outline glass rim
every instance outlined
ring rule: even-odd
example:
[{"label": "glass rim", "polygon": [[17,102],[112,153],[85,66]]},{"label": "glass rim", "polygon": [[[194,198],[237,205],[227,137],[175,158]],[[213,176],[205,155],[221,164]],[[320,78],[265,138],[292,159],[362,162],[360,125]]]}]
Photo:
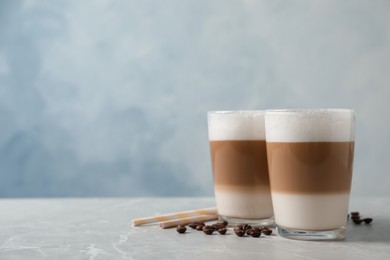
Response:
[{"label": "glass rim", "polygon": [[210,115],[214,114],[221,115],[241,114],[256,114],[254,113],[263,114],[267,111],[265,110],[219,110],[221,111],[215,110],[217,111],[208,111],[207,114]]},{"label": "glass rim", "polygon": [[265,112],[268,114],[301,114],[309,112],[319,112],[348,114],[354,114],[355,112],[355,110],[354,109],[342,108],[311,108],[307,109],[303,108],[299,108],[295,109],[267,109]]}]

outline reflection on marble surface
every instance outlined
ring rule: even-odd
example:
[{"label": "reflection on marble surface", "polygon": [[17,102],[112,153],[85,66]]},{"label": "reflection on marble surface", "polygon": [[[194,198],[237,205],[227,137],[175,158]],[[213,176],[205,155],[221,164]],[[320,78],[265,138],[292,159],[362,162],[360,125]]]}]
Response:
[{"label": "reflection on marble surface", "polygon": [[325,259],[388,259],[390,255],[390,210],[387,206],[390,202],[390,198],[365,199],[361,198],[352,199],[350,210],[359,210],[362,215],[373,217],[375,221],[370,225],[357,226],[349,223],[347,227],[347,237],[346,241],[330,242],[308,242],[283,239],[274,235],[260,238],[237,238],[230,229],[226,236],[217,235],[207,236],[200,232],[188,229],[186,234],[179,234],[173,229],[164,230],[156,225],[137,227],[131,227],[131,219],[159,214],[205,207],[213,206],[214,200],[210,198],[124,198],[120,199],[62,199],[0,200],[0,259],[91,259],[216,259]]}]

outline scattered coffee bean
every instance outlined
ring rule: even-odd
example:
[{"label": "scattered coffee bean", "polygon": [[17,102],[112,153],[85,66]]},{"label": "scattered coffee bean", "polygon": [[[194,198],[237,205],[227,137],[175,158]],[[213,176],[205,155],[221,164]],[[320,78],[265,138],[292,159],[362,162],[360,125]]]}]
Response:
[{"label": "scattered coffee bean", "polygon": [[365,224],[369,224],[374,220],[371,218],[363,218],[362,220],[360,213],[357,211],[355,211],[350,213],[350,218],[352,219],[353,223],[358,225],[362,223],[363,221]]},{"label": "scattered coffee bean", "polygon": [[[247,224],[242,224],[234,227],[235,234],[239,237],[243,237],[247,235],[254,237],[260,237],[262,233],[269,236],[272,232],[272,230],[268,228],[263,226],[253,227]],[[202,222],[194,222],[187,225],[193,229],[200,230],[204,232],[205,234],[210,235],[214,233],[214,231],[218,231],[219,234],[224,235],[227,233],[227,228],[228,222],[224,221],[222,222],[218,222],[211,225],[206,225]],[[176,229],[178,233],[182,234],[186,232],[187,229],[185,225],[178,225]],[[372,222],[372,218],[361,219],[359,218],[360,223],[364,221],[364,222],[368,224]]]},{"label": "scattered coffee bean", "polygon": [[244,225],[239,225],[234,228],[234,231],[237,236],[242,237],[246,235],[254,237],[260,237],[263,229],[266,230],[267,235],[268,234],[272,233],[272,230],[269,230],[269,229],[262,226],[260,227],[251,227],[250,225],[246,224]]},{"label": "scattered coffee bean", "polygon": [[251,231],[250,235],[253,237],[260,237],[261,235],[261,230],[257,228],[252,228]]},{"label": "scattered coffee bean", "polygon": [[190,224],[187,225],[194,229],[196,229],[197,226],[202,225],[204,226],[205,224],[206,223],[202,222],[196,221],[198,222],[194,222]]},{"label": "scattered coffee bean", "polygon": [[226,227],[228,224],[228,222],[226,221],[220,221],[216,223],[219,224],[220,224]]},{"label": "scattered coffee bean", "polygon": [[211,225],[217,230],[220,228],[224,227],[226,226],[222,223],[216,223]]},{"label": "scattered coffee bean", "polygon": [[268,236],[272,234],[272,230],[267,228],[268,229],[262,229],[262,231],[261,232],[266,235]]},{"label": "scattered coffee bean", "polygon": [[176,231],[177,229],[177,232],[182,234],[186,232],[186,227],[183,225],[178,225]]},{"label": "scattered coffee bean", "polygon": [[195,228],[199,225],[203,225],[204,227],[205,223],[203,222],[192,222],[194,223],[190,223],[189,226],[193,229],[197,229]]},{"label": "scattered coffee bean", "polygon": [[[261,236],[261,228],[255,227],[254,227],[250,229],[250,233],[248,234],[248,231],[247,234],[251,236],[253,237],[257,237]],[[259,235],[257,234],[258,232],[259,234]]]},{"label": "scattered coffee bean", "polygon": [[243,226],[243,229],[246,233],[247,230],[252,228],[250,225],[246,224]]},{"label": "scattered coffee bean", "polygon": [[355,215],[355,217],[360,215],[360,213],[356,211],[355,212],[351,212],[351,217],[354,217]]},{"label": "scattered coffee bean", "polygon": [[196,228],[198,224],[194,223],[191,223],[187,225],[193,229],[197,229]]},{"label": "scattered coffee bean", "polygon": [[360,216],[351,216],[352,221],[353,220],[357,219],[358,221],[360,218]]},{"label": "scattered coffee bean", "polygon": [[235,228],[234,227],[234,231],[237,236],[242,237],[245,235],[245,231],[243,229]]},{"label": "scattered coffee bean", "polygon": [[201,231],[203,230],[203,228],[205,225],[200,224],[196,226],[196,230]]},{"label": "scattered coffee bean", "polygon": [[203,227],[203,232],[208,235],[210,235],[215,231],[214,227],[207,225]]},{"label": "scattered coffee bean", "polygon": [[225,235],[227,231],[228,230],[224,227],[220,228],[219,227],[218,231],[221,235]]},{"label": "scattered coffee bean", "polygon": [[372,218],[365,218],[362,220],[366,223],[364,224],[369,224],[374,220]]}]

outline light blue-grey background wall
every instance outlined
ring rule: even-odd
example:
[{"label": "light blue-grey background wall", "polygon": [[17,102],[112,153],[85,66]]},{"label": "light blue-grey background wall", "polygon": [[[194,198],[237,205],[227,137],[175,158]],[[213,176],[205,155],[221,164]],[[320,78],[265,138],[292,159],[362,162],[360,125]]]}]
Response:
[{"label": "light blue-grey background wall", "polygon": [[280,108],[285,107],[343,107],[356,109],[357,117],[355,167],[352,194],[357,195],[390,195],[390,137],[390,0],[352,1],[227,0],[57,1],[4,1],[0,2],[0,197],[93,196],[213,195],[207,136],[206,111],[211,110]]}]

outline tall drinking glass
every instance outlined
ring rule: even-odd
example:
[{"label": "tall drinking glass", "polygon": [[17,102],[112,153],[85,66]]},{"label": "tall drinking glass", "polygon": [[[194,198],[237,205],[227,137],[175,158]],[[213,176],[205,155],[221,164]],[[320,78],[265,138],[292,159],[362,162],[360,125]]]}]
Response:
[{"label": "tall drinking glass", "polygon": [[341,109],[292,109],[290,110],[267,110],[265,117],[266,141],[272,198],[278,234],[282,237],[305,240],[336,240],[344,238],[352,176],[355,138],[355,114],[353,110]]},{"label": "tall drinking glass", "polygon": [[270,191],[266,151],[264,120],[264,111],[217,111],[208,113],[208,125],[210,146],[215,195],[217,207],[220,219],[225,220],[233,224],[243,223],[265,225],[273,225],[273,212]]}]

